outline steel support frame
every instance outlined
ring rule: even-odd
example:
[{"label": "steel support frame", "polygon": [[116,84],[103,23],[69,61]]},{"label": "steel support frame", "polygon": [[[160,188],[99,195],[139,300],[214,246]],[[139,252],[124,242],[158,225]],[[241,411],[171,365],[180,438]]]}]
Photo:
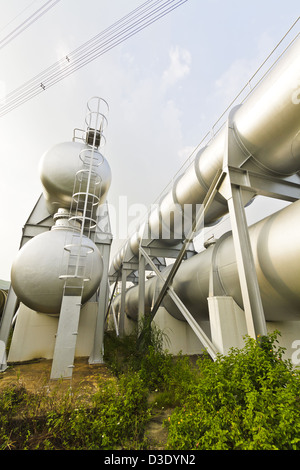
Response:
[{"label": "steel support frame", "polygon": [[7,368],[6,346],[8,341],[10,331],[13,319],[14,314],[17,307],[18,301],[17,297],[12,287],[10,287],[6,301],[1,322],[0,335],[0,372],[4,372]]},{"label": "steel support frame", "polygon": [[119,275],[118,274],[114,282],[114,286],[112,292],[111,291],[111,287],[108,279],[108,282],[107,280],[108,285],[107,289],[108,287],[109,300],[105,316],[105,323],[108,319],[110,314],[111,309],[112,310],[113,318],[116,334],[116,336],[119,336],[119,326],[118,324],[116,312],[113,304],[113,300],[118,283],[119,279]]},{"label": "steel support frame", "polygon": [[[210,187],[202,204],[200,209],[196,215],[191,228],[188,235],[184,241],[176,259],[166,279],[165,280],[157,299],[150,314],[151,320],[153,319],[176,274],[183,260],[186,253],[187,248],[193,240],[197,231],[203,226],[205,214],[213,201],[223,181],[225,174],[221,170],[217,172],[217,173]],[[140,249],[141,252],[141,246]]]},{"label": "steel support frame", "polygon": [[62,301],[57,332],[55,341],[55,345],[50,376],[50,380],[63,379],[71,379],[73,374],[75,351],[77,339],[81,305],[81,295],[64,295]]},{"label": "steel support frame", "polygon": [[[138,290],[139,288],[138,297],[138,322],[140,323],[144,317],[145,313],[145,285],[146,259],[140,247],[139,249],[139,257],[138,278]],[[151,259],[151,263],[152,265],[152,261]]]},{"label": "steel support frame", "polygon": [[[76,343],[81,307],[81,296],[64,295],[61,308],[59,319],[57,335],[51,372],[51,379],[63,378],[67,379],[72,377],[74,365]],[[110,252],[112,239],[108,209],[106,205],[99,214],[97,218],[98,225],[105,227],[105,230],[96,229],[94,236],[96,245],[102,255],[103,263],[103,272],[101,281],[99,286],[97,315],[94,335],[93,348],[88,360],[89,364],[104,363],[103,352],[104,354],[104,336],[105,318],[108,301],[108,276]],[[70,331],[71,324],[74,331]],[[100,219],[104,219],[105,223]]]},{"label": "steel support frame", "polygon": [[133,262],[129,262],[123,261],[121,275],[121,299],[119,315],[118,324],[119,335],[121,338],[124,337],[125,331],[125,307],[126,289],[127,277],[128,279],[129,274],[138,269],[138,264]]},{"label": "steel support frame", "polygon": [[228,205],[232,229],[232,233],[241,289],[248,334],[255,339],[258,336],[265,336],[267,333],[265,318],[256,271],[246,219],[245,210],[242,201],[241,187],[230,184],[231,191],[231,195],[228,200]]},{"label": "steel support frame", "polygon": [[[103,274],[99,288],[98,307],[93,347],[89,360],[89,364],[99,363],[103,363],[103,343],[105,316],[109,296],[108,291],[109,287],[108,282],[108,274],[110,253],[112,238],[108,210],[106,207],[104,215],[106,222],[105,231],[100,231],[96,232],[97,239],[95,243],[102,255],[104,268]],[[53,225],[53,218],[47,211],[45,204],[44,196],[41,195],[33,209],[24,227],[20,244],[20,248],[29,240],[35,236],[46,231],[50,230]],[[13,319],[18,302],[18,299],[12,287],[10,288],[6,303],[1,322],[0,333],[0,372],[6,371],[7,367],[6,347]],[[67,375],[70,378],[72,370],[71,364],[68,364]],[[61,372],[55,372],[53,367],[53,378]],[[76,298],[74,305],[77,306],[80,302]],[[78,336],[74,334],[74,339]]]},{"label": "steel support frame", "polygon": [[245,203],[255,195],[266,196],[291,202],[300,199],[300,179],[297,175],[293,177],[281,178],[247,170],[247,165],[250,155],[246,155],[242,150],[234,130],[234,118],[235,108],[230,113],[227,123],[227,134],[223,165],[223,171],[226,176],[219,191],[227,201],[230,218],[240,284],[247,328],[249,336],[256,338],[267,334],[266,324],[251,244],[245,211]]},{"label": "steel support frame", "polygon": [[104,334],[106,314],[107,307],[109,299],[109,286],[108,275],[110,256],[112,238],[109,233],[107,239],[101,243],[96,243],[102,256],[104,269],[103,268],[103,273],[99,288],[98,301],[98,305],[96,322],[94,340],[93,348],[90,355],[88,362],[91,364],[104,363]]},{"label": "steel support frame", "polygon": [[156,292],[157,295],[149,317],[151,323],[152,322],[167,292],[181,312],[188,323],[198,338],[204,346],[212,358],[215,359],[218,353],[218,351],[199,325],[181,300],[172,288],[171,284],[185,256],[188,248],[192,242],[195,235],[204,222],[205,214],[213,201],[223,181],[225,175],[220,169],[217,173],[193,222],[191,228],[178,253],[174,263],[166,279],[164,278],[153,262],[150,256],[149,249],[143,246],[142,239],[139,248],[139,319],[144,315],[145,301],[145,270],[146,260],[163,284],[159,292]]},{"label": "steel support frame", "polygon": [[207,349],[212,358],[216,357],[217,351],[215,347],[203,331],[174,291],[171,285],[175,275],[183,259],[187,243],[192,241],[197,228],[203,220],[206,211],[218,192],[226,199],[228,205],[238,269],[248,335],[254,338],[267,334],[266,324],[250,240],[244,205],[246,200],[250,200],[255,194],[293,202],[300,199],[300,178],[297,174],[292,177],[282,178],[275,176],[267,175],[245,169],[251,155],[244,155],[239,145],[234,130],[233,121],[234,109],[227,123],[227,136],[222,170],[217,173],[203,203],[202,209],[196,218],[195,223],[183,245],[166,280],[153,263],[146,249],[140,243],[139,252],[139,281],[140,285],[139,300],[139,312],[144,313],[145,290],[144,269],[146,260],[164,284],[157,295],[150,315],[152,321],[164,297],[168,293],[202,343]]},{"label": "steel support frame", "polygon": [[[179,309],[190,326],[198,338],[202,343],[212,358],[216,358],[218,351],[207,336],[178,296],[171,285],[168,285],[168,294]],[[147,261],[154,271],[158,277],[165,285],[167,281],[152,261],[150,257],[144,249],[140,247],[141,254]],[[151,321],[153,320],[155,315],[150,314]]]},{"label": "steel support frame", "polygon": [[[50,230],[53,223],[53,218],[51,217],[46,209],[45,202],[42,194],[37,201],[31,213],[22,230],[22,235],[19,248],[21,249],[24,244],[35,236],[46,231]],[[18,304],[18,299],[11,285],[10,287],[2,317],[0,328],[0,372],[6,371],[7,367],[6,347],[8,340],[13,320]]]},{"label": "steel support frame", "polygon": [[118,327],[119,331],[119,335],[122,339],[124,337],[125,329],[125,303],[126,289],[127,275],[129,274],[129,270],[125,269],[125,267],[123,267],[121,277],[121,300],[119,318]]},{"label": "steel support frame", "polygon": [[292,202],[294,202],[300,199],[300,177],[282,179],[277,177],[266,176],[255,172],[240,168],[236,168],[228,165],[223,168],[226,177],[223,184],[220,189],[220,193],[226,198],[228,205],[233,237],[244,308],[248,333],[251,337],[256,338],[260,335],[266,335],[267,331],[262,302],[257,277],[246,217],[243,196],[245,193],[259,195]]},{"label": "steel support frame", "polygon": [[[139,298],[139,309],[138,322],[143,318],[145,311],[145,274],[148,267],[140,253],[137,261],[131,251],[130,247],[127,247],[121,267],[116,276],[110,278],[110,280],[116,282],[120,280],[121,282],[121,297],[118,322],[118,333],[120,337],[123,337],[125,333],[125,309],[126,287],[128,281],[136,283],[131,274],[137,272],[138,276],[136,279],[138,280]],[[152,252],[150,253],[156,261],[155,266],[159,266],[166,267],[160,260],[160,258],[165,256],[166,252],[160,247],[151,247],[144,248]],[[176,252],[176,257],[179,250],[170,249],[173,257]]]}]

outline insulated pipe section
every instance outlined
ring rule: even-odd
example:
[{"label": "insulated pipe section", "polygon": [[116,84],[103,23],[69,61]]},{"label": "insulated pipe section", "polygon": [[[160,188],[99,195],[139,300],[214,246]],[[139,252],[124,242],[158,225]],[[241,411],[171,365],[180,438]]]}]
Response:
[{"label": "insulated pipe section", "polygon": [[[300,291],[299,287],[300,273],[300,201],[297,201],[278,212],[260,221],[249,228],[249,232],[256,270],[266,321],[279,321],[300,320]],[[211,245],[204,251],[188,259],[182,263],[173,281],[172,287],[197,321],[208,320],[209,316],[207,299],[209,295],[209,287],[211,269],[214,269],[220,287],[218,295],[224,295],[231,296],[238,305],[243,309],[243,303],[239,280],[233,241],[231,231],[220,238],[216,245]],[[125,303],[125,312],[133,321],[138,319],[138,286],[130,289],[126,292]],[[154,277],[146,282],[145,293],[145,312],[149,314],[152,304],[153,296],[158,279]],[[180,320],[185,320],[170,297],[166,295],[163,301],[163,305],[172,316]],[[120,308],[120,295],[115,300],[114,305],[116,309]],[[163,276],[166,278],[171,265],[163,271]]]},{"label": "insulated pipe section", "polygon": [[[247,160],[247,169],[257,171],[263,174],[283,177],[299,172],[300,168],[300,106],[293,97],[300,78],[300,37],[289,49],[247,99],[236,111],[233,117],[233,125],[236,138],[241,150],[241,165]],[[184,174],[178,178],[170,192],[161,200],[159,207],[150,214],[148,221],[151,239],[159,238],[164,245],[176,244],[184,238],[182,230],[176,231],[176,220],[180,221],[182,214],[182,208],[186,205],[192,205],[201,204],[218,170],[222,168],[226,138],[226,128],[223,128],[210,143],[207,147],[200,150],[193,163]],[[214,223],[228,211],[226,201],[218,194],[210,207],[205,218],[205,226]],[[138,255],[139,244],[143,236],[145,225],[142,225],[127,243],[123,251],[118,253],[113,261],[114,270],[118,270],[121,266],[128,243],[134,255]],[[170,215],[173,211],[175,220],[170,222]],[[184,226],[179,223],[180,229]]]}]

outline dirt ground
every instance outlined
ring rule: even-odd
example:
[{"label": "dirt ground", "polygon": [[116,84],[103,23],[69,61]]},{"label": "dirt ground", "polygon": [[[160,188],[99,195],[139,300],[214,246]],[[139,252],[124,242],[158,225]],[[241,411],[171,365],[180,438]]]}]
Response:
[{"label": "dirt ground", "polygon": [[[49,390],[59,390],[63,393],[71,388],[73,392],[78,392],[82,395],[87,398],[97,391],[97,386],[99,379],[104,380],[115,377],[113,375],[105,364],[100,364],[88,365],[88,358],[77,358],[75,361],[72,379],[59,380],[50,380],[52,360],[39,360],[26,363],[10,365],[6,371],[0,373],[0,392],[6,387],[14,384],[23,385],[29,391],[35,393],[44,391],[45,387]],[[145,434],[152,449],[163,449],[167,440],[167,431],[162,422],[169,417],[172,411],[171,409],[163,409],[155,411],[149,422]]]},{"label": "dirt ground", "polygon": [[106,364],[88,364],[88,358],[76,358],[74,365],[75,365],[71,379],[58,380],[50,380],[52,361],[43,359],[26,363],[16,364],[10,365],[4,372],[0,373],[0,391],[8,385],[17,384],[21,384],[25,386],[28,391],[37,392],[46,386],[51,388],[59,386],[65,389],[69,387],[73,390],[82,389],[92,394],[97,390],[97,385],[99,378],[104,379],[113,377]]}]

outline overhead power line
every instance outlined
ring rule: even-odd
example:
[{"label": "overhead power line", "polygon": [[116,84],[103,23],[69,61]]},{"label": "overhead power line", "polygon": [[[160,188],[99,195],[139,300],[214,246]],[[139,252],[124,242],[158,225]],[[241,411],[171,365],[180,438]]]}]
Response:
[{"label": "overhead power line", "polygon": [[20,16],[34,4],[37,0],[33,0],[31,3],[24,8],[13,18],[6,24],[0,28],[0,33],[1,33]]},{"label": "overhead power line", "polygon": [[148,0],[97,35],[86,42],[72,52],[68,53],[65,57],[55,63],[4,97],[0,104],[0,117],[8,113],[29,100],[48,89],[73,73],[96,59],[139,32],[149,26],[180,6],[189,0]]},{"label": "overhead power line", "polygon": [[39,8],[26,19],[2,39],[0,39],[0,50],[10,43],[14,39],[24,31],[32,24],[35,22],[52,8],[61,0],[48,0],[43,6]]}]

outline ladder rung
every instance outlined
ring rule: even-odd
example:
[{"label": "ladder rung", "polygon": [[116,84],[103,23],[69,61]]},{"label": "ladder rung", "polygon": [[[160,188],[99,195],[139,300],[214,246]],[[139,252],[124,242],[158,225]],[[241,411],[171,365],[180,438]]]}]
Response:
[{"label": "ladder rung", "polygon": [[[80,202],[85,202],[86,198],[86,196],[91,197],[92,201],[88,201],[88,204],[92,204],[94,206],[98,205],[100,201],[100,198],[96,195],[94,193],[80,192],[75,192],[72,197],[73,199],[76,203]],[[80,200],[80,196],[84,196],[83,200],[81,201]],[[77,200],[76,198],[79,196],[79,197]],[[96,201],[96,202],[94,201],[95,199]]]},{"label": "ladder rung", "polygon": [[[64,274],[59,276],[59,279],[80,279],[84,281],[85,282],[90,281],[91,279],[90,277],[75,275],[68,274]],[[81,288],[81,286],[71,286],[74,288]],[[70,287],[69,285],[68,287]]]},{"label": "ladder rung", "polygon": [[65,250],[70,252],[71,254],[71,255],[75,256],[77,255],[73,253],[72,255],[71,250],[73,248],[79,248],[79,249],[83,248],[87,248],[87,250],[86,254],[90,254],[90,253],[94,252],[94,248],[92,246],[85,244],[78,244],[72,243],[64,246],[64,248]]}]

